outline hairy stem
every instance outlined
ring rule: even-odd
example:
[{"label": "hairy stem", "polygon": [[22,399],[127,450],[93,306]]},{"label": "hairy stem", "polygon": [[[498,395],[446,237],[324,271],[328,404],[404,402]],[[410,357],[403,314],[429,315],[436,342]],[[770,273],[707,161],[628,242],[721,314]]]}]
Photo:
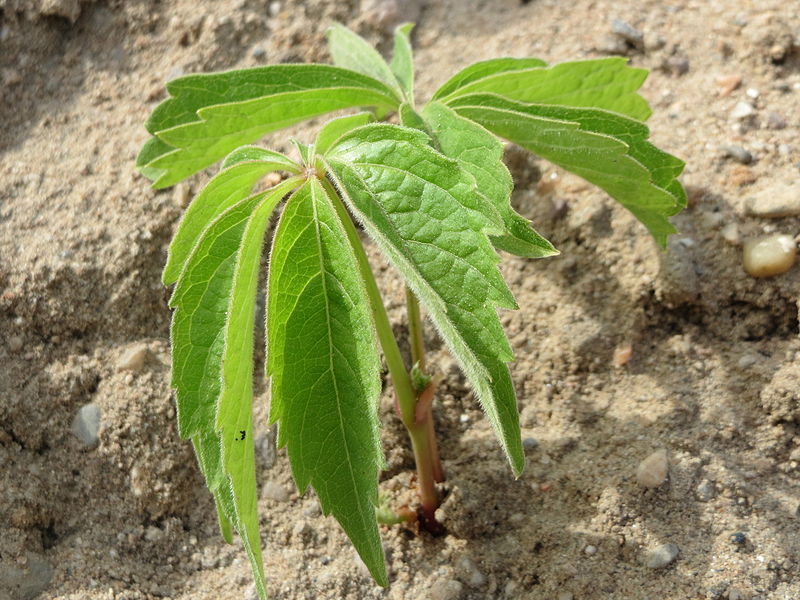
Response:
[{"label": "hairy stem", "polygon": [[421,506],[422,525],[434,533],[443,530],[435,518],[434,514],[439,505],[439,498],[435,483],[434,468],[426,423],[418,423],[416,414],[417,396],[394,334],[381,296],[366,254],[353,222],[330,182],[324,179],[323,183],[332,199],[339,217],[347,233],[348,238],[356,257],[361,275],[365,285],[379,341],[381,345],[395,390],[399,415],[410,436],[416,464]]},{"label": "hairy stem", "polygon": [[[435,386],[429,386],[430,390],[426,388],[424,392],[419,393],[416,413],[417,417],[417,423],[424,425],[428,440],[427,444],[431,455],[432,473],[435,482],[444,482],[444,474],[439,455],[438,446],[436,438],[432,410],[432,404]],[[406,287],[406,296],[412,361],[420,371],[426,372],[425,351],[424,345],[423,326],[419,302],[416,296],[410,288]],[[427,393],[428,397],[423,400],[422,396]]]}]

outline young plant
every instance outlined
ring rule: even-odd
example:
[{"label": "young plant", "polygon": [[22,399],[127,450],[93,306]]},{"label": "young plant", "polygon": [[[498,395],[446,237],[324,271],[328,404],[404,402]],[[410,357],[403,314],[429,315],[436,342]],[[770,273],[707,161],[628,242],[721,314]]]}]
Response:
[{"label": "young plant", "polygon": [[[301,493],[313,485],[324,512],[337,518],[379,585],[387,584],[376,516],[379,472],[383,464],[379,441],[380,345],[394,388],[399,416],[409,433],[417,466],[421,526],[436,532],[437,482],[443,479],[430,411],[436,384],[425,364],[420,304],[463,370],[495,432],[516,477],[524,464],[514,389],[507,364],[514,359],[496,310],[518,308],[498,269],[497,248],[523,257],[545,257],[557,251],[511,208],[512,178],[502,162],[503,137],[598,185],[630,210],[662,246],[673,229],[667,218],[685,207],[685,193],[676,179],[684,163],[647,142],[649,108],[637,91],[647,74],[615,57],[549,65],[537,59],[500,58],[473,64],[450,78],[422,108],[415,105],[409,24],[397,29],[393,57],[389,64],[359,36],[337,24],[327,33],[335,66],[291,64],[183,77],[166,84],[171,97],[156,107],[146,125],[152,136],[142,149],[136,165],[159,188],[170,186],[224,158],[221,169],[191,202],[172,241],[162,281],[176,286],[172,297],[172,382],[176,392],[179,434],[193,442],[207,484],[215,498],[222,534],[229,543],[236,528],[252,564],[259,596],[266,597],[258,523],[252,413],[254,323],[261,256],[267,225],[278,204],[286,199],[269,252],[266,317],[267,373],[270,383],[270,422],[279,424],[278,446],[286,446],[293,476]],[[406,283],[412,361],[408,365],[399,350],[354,221],[359,224]],[[363,111],[326,122],[311,146],[295,142],[299,160],[249,144],[271,132],[329,112],[358,107]],[[289,177],[259,192],[259,181],[276,170]],[[400,125],[378,122],[395,113]]]}]

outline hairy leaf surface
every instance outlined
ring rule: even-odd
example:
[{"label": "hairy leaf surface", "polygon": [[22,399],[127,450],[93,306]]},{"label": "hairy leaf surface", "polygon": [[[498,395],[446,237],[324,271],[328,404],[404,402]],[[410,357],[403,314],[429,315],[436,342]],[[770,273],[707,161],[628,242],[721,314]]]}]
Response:
[{"label": "hairy leaf surface", "polygon": [[377,80],[349,70],[325,65],[278,65],[218,74],[194,75],[174,80],[166,86],[172,97],[157,106],[146,125],[147,129],[156,136],[145,144],[136,163],[144,174],[154,180],[154,187],[167,187],[219,160],[236,147],[253,142],[268,133],[328,112],[356,106],[375,106],[390,110],[399,103],[397,92]]},{"label": "hairy leaf surface", "polygon": [[355,114],[333,119],[324,124],[318,133],[315,145],[315,151],[319,154],[325,154],[334,143],[345,134],[351,130],[369,123],[375,119],[370,112],[361,112]]},{"label": "hairy leaf surface", "polygon": [[414,81],[413,58],[412,50],[410,40],[410,35],[414,25],[413,23],[405,23],[396,28],[394,38],[394,48],[390,67],[397,80],[400,84],[408,99],[413,99]]},{"label": "hairy leaf surface", "polygon": [[486,233],[502,233],[502,218],[477,190],[474,179],[454,162],[430,148],[428,137],[418,131],[386,125],[369,125],[354,131],[344,137],[327,157],[336,182],[351,209],[422,302],[430,317],[461,364],[494,428],[516,474],[520,473],[523,463],[515,398],[505,362],[512,360],[513,356],[497,316],[497,307],[517,307],[497,268],[498,259]]},{"label": "hairy leaf surface", "polygon": [[676,231],[667,218],[685,206],[685,193],[675,177],[682,169],[683,163],[646,142],[647,128],[639,123],[607,111],[521,104],[494,95],[485,94],[466,96],[455,100],[450,104],[459,114],[477,122],[493,132],[580,176],[604,190],[634,214],[648,229],[661,246],[665,246],[667,236]]},{"label": "hairy leaf surface", "polygon": [[521,256],[539,258],[558,253],[548,241],[533,230],[527,220],[512,209],[510,202],[513,182],[510,174],[502,160],[504,147],[497,137],[476,123],[460,116],[442,103],[433,102],[424,107],[423,114],[440,150],[447,156],[457,159],[462,167],[474,177],[479,191],[492,203],[503,218],[506,233],[491,238],[496,247]]},{"label": "hairy leaf surface", "polygon": [[268,373],[271,378],[270,421],[279,421],[279,445],[286,445],[295,481],[301,492],[312,484],[325,514],[332,513],[342,526],[377,582],[386,586],[387,580],[375,513],[378,500],[377,475],[383,463],[378,434],[377,402],[380,392],[380,364],[368,301],[356,260],[333,204],[317,180],[311,180],[295,193],[285,207],[275,236],[270,260],[267,317],[268,343]]},{"label": "hairy leaf surface", "polygon": [[548,66],[545,61],[535,58],[520,58],[502,57],[473,63],[460,71],[453,76],[434,93],[432,101],[449,96],[468,84],[479,81],[493,75]]},{"label": "hairy leaf surface", "polygon": [[179,433],[184,437],[192,438],[201,468],[217,503],[223,535],[229,540],[229,524],[233,524],[240,533],[255,574],[259,594],[265,598],[264,580],[258,525],[252,427],[252,355],[255,290],[264,231],[270,214],[282,197],[296,184],[296,180],[288,180],[268,191],[245,198],[227,209],[205,230],[192,252],[177,284],[170,303],[175,308],[171,331],[173,352],[172,384],[176,391]]},{"label": "hairy leaf surface", "polygon": [[496,94],[518,102],[562,105],[567,106],[600,108],[620,113],[642,121],[647,119],[651,113],[648,104],[637,92],[649,73],[643,69],[628,67],[624,58],[613,57],[561,63],[545,68],[534,68],[496,73],[468,83],[449,93],[447,97],[437,94],[437,98],[447,103],[453,98],[469,94],[482,93]]},{"label": "hairy leaf surface", "polygon": [[392,70],[380,54],[361,37],[349,29],[339,24],[335,24],[326,31],[330,52],[335,65],[366,75],[380,81],[399,92],[401,88],[399,83]]},{"label": "hairy leaf surface", "polygon": [[233,205],[250,195],[253,187],[260,178],[272,171],[284,170],[296,173],[299,168],[297,164],[281,154],[260,148],[245,147],[237,150],[226,158],[222,171],[213,177],[189,205],[170,244],[168,258],[162,277],[163,283],[168,285],[178,280],[186,261],[205,228],[219,215]]}]

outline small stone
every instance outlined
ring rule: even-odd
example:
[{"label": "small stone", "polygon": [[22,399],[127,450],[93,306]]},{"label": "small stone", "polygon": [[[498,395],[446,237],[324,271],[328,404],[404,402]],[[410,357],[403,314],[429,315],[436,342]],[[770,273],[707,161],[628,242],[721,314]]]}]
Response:
[{"label": "small stone", "polygon": [[776,276],[787,272],[793,265],[796,259],[797,249],[794,239],[790,235],[780,234],[774,234],[750,239],[745,242],[743,249],[743,265],[746,272],[750,275],[757,278]]},{"label": "small stone", "polygon": [[716,489],[714,483],[704,478],[695,489],[695,495],[698,501],[707,502],[713,499],[716,494]]},{"label": "small stone", "polygon": [[726,144],[720,146],[720,150],[724,156],[732,158],[742,164],[749,164],[753,162],[753,156],[749,151],[742,147],[734,144]]},{"label": "small stone", "polygon": [[628,364],[632,357],[632,346],[629,342],[616,347],[614,351],[612,362],[615,367],[620,368]]},{"label": "small stone", "polygon": [[281,8],[281,3],[277,1],[274,1],[269,3],[268,11],[270,16],[273,17],[277,16],[280,12],[282,7]]},{"label": "small stone", "polygon": [[649,552],[646,557],[645,564],[648,568],[655,569],[660,569],[666,567],[676,560],[680,551],[678,546],[671,543],[667,543],[659,546]]},{"label": "small stone", "polygon": [[127,370],[133,372],[138,372],[142,371],[145,365],[151,357],[151,353],[145,344],[135,344],[123,353],[117,363],[117,372]]},{"label": "small stone", "polygon": [[620,38],[632,46],[640,49],[644,47],[644,36],[642,32],[631,25],[627,22],[620,19],[612,19],[611,26],[612,33]]},{"label": "small stone", "polygon": [[525,437],[522,442],[524,451],[526,451],[534,449],[539,446],[539,442],[536,438],[530,437]]},{"label": "small stone", "polygon": [[735,120],[742,120],[746,118],[750,117],[755,114],[755,110],[753,106],[748,102],[740,101],[735,105],[734,109],[730,112],[730,117]]},{"label": "small stone", "polygon": [[735,545],[739,546],[743,546],[747,541],[746,535],[741,532],[736,532],[730,535],[730,541]]},{"label": "small stone", "polygon": [[757,356],[752,354],[745,354],[739,359],[738,364],[739,368],[745,370],[743,369],[748,369],[756,364],[759,360]]},{"label": "small stone", "polygon": [[637,468],[636,479],[638,484],[647,488],[656,488],[663,484],[667,478],[668,470],[667,452],[664,448],[654,452],[642,461]]},{"label": "small stone", "polygon": [[723,97],[727,97],[741,85],[742,79],[741,75],[732,75],[718,79],[717,82],[720,87],[719,96]]},{"label": "small stone", "polygon": [[436,579],[430,586],[426,595],[427,600],[457,600],[463,595],[463,585],[459,581],[451,579]]},{"label": "small stone", "polygon": [[673,75],[680,76],[684,75],[689,72],[690,66],[689,60],[686,57],[676,56],[672,56],[666,62],[666,67]]},{"label": "small stone", "polygon": [[766,114],[766,124],[767,128],[774,130],[782,130],[787,126],[787,122],[783,116],[776,112],[771,111]]},{"label": "small stone", "polygon": [[458,565],[459,570],[463,573],[462,577],[467,585],[472,588],[478,588],[482,587],[486,584],[487,580],[486,576],[480,571],[472,560],[468,557],[464,557],[459,560]]},{"label": "small stone", "polygon": [[176,205],[181,208],[185,208],[188,206],[191,196],[190,189],[186,183],[180,183],[175,186],[173,193],[173,199]]},{"label": "small stone", "polygon": [[144,535],[145,540],[154,543],[160,541],[164,536],[164,532],[157,527],[151,525],[146,528]]},{"label": "small stone", "polygon": [[748,198],[745,205],[748,215],[765,218],[780,218],[794,216],[800,216],[800,184],[778,184],[763,190],[759,193]]},{"label": "small stone", "polygon": [[10,352],[16,353],[23,349],[24,343],[24,339],[20,336],[10,336],[7,341]]},{"label": "small stone", "polygon": [[738,224],[734,223],[728,223],[721,229],[720,234],[725,241],[733,245],[737,245],[741,243],[741,236],[739,232]]},{"label": "small stone", "polygon": [[262,498],[273,500],[279,502],[287,502],[290,498],[290,493],[284,486],[274,481],[266,481],[263,486],[261,494]]},{"label": "small stone", "polygon": [[758,90],[754,88],[748,88],[745,93],[749,98],[753,99],[757,99],[760,95]]},{"label": "small stone", "polygon": [[597,547],[593,545],[587,545],[584,549],[584,553],[588,556],[594,556],[597,552]]},{"label": "small stone", "polygon": [[101,417],[101,409],[96,403],[90,403],[81,407],[76,414],[72,423],[72,433],[87,447],[91,447],[97,444],[99,440],[99,433]]},{"label": "small stone", "polygon": [[263,59],[266,55],[266,50],[262,46],[258,45],[251,50],[251,56],[256,59]]},{"label": "small stone", "polygon": [[67,19],[73,24],[77,21],[81,13],[81,4],[80,0],[42,0],[40,10],[42,15],[61,17]]}]

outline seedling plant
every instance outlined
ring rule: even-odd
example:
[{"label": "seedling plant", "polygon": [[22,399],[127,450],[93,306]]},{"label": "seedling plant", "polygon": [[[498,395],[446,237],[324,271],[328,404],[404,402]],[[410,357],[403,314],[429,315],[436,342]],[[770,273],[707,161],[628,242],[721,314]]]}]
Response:
[{"label": "seedling plant", "polygon": [[[415,103],[409,24],[398,28],[389,64],[358,35],[337,24],[327,33],[334,64],[287,64],[181,77],[166,84],[170,97],[158,105],[145,125],[152,136],[141,150],[136,166],[159,188],[169,187],[221,160],[221,168],[189,205],[170,246],[162,282],[173,285],[172,368],[179,434],[193,443],[204,478],[215,499],[222,534],[229,543],[235,528],[251,561],[259,598],[266,598],[257,506],[252,407],[255,317],[261,259],[269,218],[284,203],[269,250],[266,289],[266,373],[270,386],[269,423],[278,423],[278,446],[285,447],[299,492],[313,486],[324,513],[335,516],[378,584],[388,585],[377,521],[379,472],[384,464],[379,441],[378,406],[381,388],[380,347],[394,389],[397,411],[410,436],[417,468],[420,527],[434,532],[440,529],[434,514],[439,502],[436,484],[444,478],[436,444],[431,408],[436,382],[425,360],[421,306],[465,374],[516,476],[525,465],[514,389],[507,364],[514,359],[496,311],[518,308],[498,269],[498,250],[536,259],[558,252],[511,208],[512,179],[502,160],[504,138],[599,186],[636,216],[662,247],[674,229],[667,219],[685,207],[685,193],[677,180],[684,163],[647,142],[648,104],[637,92],[647,74],[614,57],[549,65],[535,58],[499,58],[476,63],[455,74],[422,106]],[[361,227],[406,284],[411,362],[401,354],[356,225]],[[298,159],[251,144],[272,132],[344,108],[358,111],[326,122],[310,145],[292,139]],[[264,177],[277,171],[287,176],[264,190]]]}]

